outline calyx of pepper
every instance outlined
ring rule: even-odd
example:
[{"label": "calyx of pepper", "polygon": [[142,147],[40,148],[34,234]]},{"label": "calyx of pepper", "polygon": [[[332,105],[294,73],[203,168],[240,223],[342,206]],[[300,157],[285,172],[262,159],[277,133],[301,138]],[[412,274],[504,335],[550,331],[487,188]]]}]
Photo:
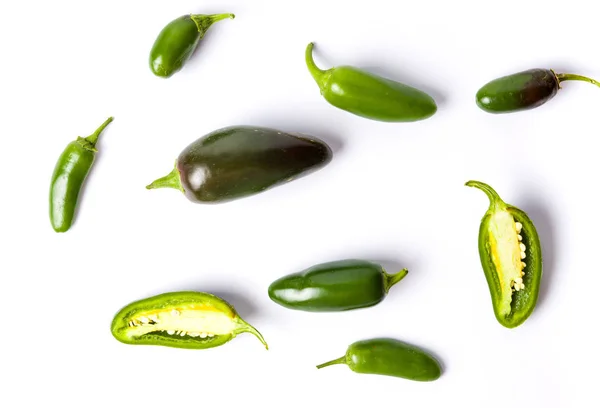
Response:
[{"label": "calyx of pepper", "polygon": [[[513,323],[509,324],[505,321],[514,313],[513,307],[514,303],[513,295],[517,292],[527,289],[524,279],[529,272],[526,262],[528,250],[524,242],[529,243],[522,225],[514,216],[514,209],[500,198],[496,191],[486,184],[478,181],[469,181],[465,185],[480,189],[487,195],[490,201],[489,207],[482,221],[480,232],[480,250],[484,250],[486,259],[482,259],[486,273],[493,276],[488,276],[493,298],[495,313],[502,324],[508,327],[513,327]],[[487,259],[493,263],[493,271],[490,271],[486,264]]]},{"label": "calyx of pepper", "polygon": [[189,17],[197,26],[200,38],[204,37],[205,34],[212,25],[217,22],[226,19],[234,19],[235,15],[232,13],[224,13],[220,14],[213,14],[209,15],[201,14],[191,14]]},{"label": "calyx of pepper", "polygon": [[181,182],[181,176],[177,164],[177,160],[176,160],[173,168],[170,173],[163,177],[157,179],[153,181],[153,182],[146,186],[146,189],[171,188],[176,189],[180,191],[185,193],[184,189]]}]

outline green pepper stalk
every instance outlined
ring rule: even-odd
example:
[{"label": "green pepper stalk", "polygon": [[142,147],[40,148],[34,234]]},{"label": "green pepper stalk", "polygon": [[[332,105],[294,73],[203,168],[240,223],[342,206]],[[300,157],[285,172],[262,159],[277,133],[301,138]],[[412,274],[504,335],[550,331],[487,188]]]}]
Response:
[{"label": "green pepper stalk", "polygon": [[50,218],[53,229],[60,233],[68,231],[72,225],[77,207],[81,190],[94,163],[97,150],[96,146],[99,136],[109,123],[113,122],[113,117],[109,117],[93,134],[85,138],[79,137],[67,145],[60,156],[55,166],[51,180],[50,191]]}]

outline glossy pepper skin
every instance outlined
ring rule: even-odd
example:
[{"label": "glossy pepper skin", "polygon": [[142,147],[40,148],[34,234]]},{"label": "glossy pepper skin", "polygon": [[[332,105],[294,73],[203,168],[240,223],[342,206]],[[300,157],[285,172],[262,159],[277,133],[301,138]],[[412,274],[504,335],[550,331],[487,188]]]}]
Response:
[{"label": "glossy pepper skin", "polygon": [[441,377],[442,370],[440,364],[432,355],[417,347],[398,340],[387,338],[375,338],[356,342],[350,345],[343,357],[318,365],[318,369],[337,364],[346,364],[354,373],[390,376],[414,381],[427,382],[435,381]]},{"label": "glossy pepper skin", "polygon": [[426,119],[436,114],[437,108],[435,100],[429,95],[422,91],[404,84],[349,66],[334,67],[327,70],[320,69],[315,63],[312,55],[314,44],[310,43],[307,47],[305,53],[305,59],[309,72],[320,88],[320,92],[326,101],[338,108],[364,118],[384,122],[412,122]]},{"label": "glossy pepper skin", "polygon": [[178,17],[166,25],[161,31],[157,37],[150,51],[149,64],[152,72],[157,76],[167,78],[180,71],[192,55],[208,30],[214,23],[228,18],[232,19],[236,18],[234,14],[216,14],[212,15],[194,14],[189,14]]},{"label": "glossy pepper skin", "polygon": [[195,203],[222,203],[250,196],[289,182],[294,179],[307,175],[323,167],[332,160],[332,151],[328,145],[318,139],[303,135],[287,133],[278,130],[261,127],[241,126],[233,126],[214,131],[190,144],[180,154],[176,160],[175,166],[170,174],[155,181],[146,187],[152,189],[167,187],[181,190],[189,200]]},{"label": "glossy pepper skin", "polygon": [[387,274],[379,264],[363,260],[348,259],[344,260],[329,262],[313,266],[300,272],[285,276],[275,281],[269,286],[268,293],[271,300],[280,305],[290,309],[312,312],[322,312],[343,311],[373,306],[381,302],[387,295],[390,288],[404,278],[409,271],[405,269],[393,275]]},{"label": "glossy pepper skin", "polygon": [[537,302],[542,275],[542,250],[538,234],[532,221],[525,212],[503,201],[492,187],[484,183],[476,181],[469,181],[465,185],[480,189],[486,194],[490,202],[489,207],[480,223],[478,246],[481,263],[489,289],[496,319],[502,325],[507,328],[514,328],[524,323],[534,310]]},{"label": "glossy pepper skin", "polygon": [[85,138],[79,137],[68,144],[59,157],[56,164],[51,178],[49,200],[49,212],[51,224],[54,230],[59,233],[63,233],[69,230],[72,226],[77,208],[81,190],[94,163],[97,150],[96,144],[101,133],[114,118],[110,117],[91,135]]},{"label": "glossy pepper skin", "polygon": [[536,68],[505,76],[492,80],[479,89],[476,95],[476,102],[479,107],[486,112],[496,114],[509,113],[528,110],[539,107],[554,98],[561,87],[561,83],[568,80],[576,80],[583,81],[600,86],[598,82],[589,78],[573,74],[556,74],[553,70]]},{"label": "glossy pepper skin", "polygon": [[190,291],[179,291],[166,293],[135,301],[122,308],[114,317],[111,326],[111,334],[120,342],[130,345],[147,345],[189,349],[205,349],[217,347],[229,342],[241,333],[250,333],[257,337],[267,350],[268,346],[263,337],[256,329],[241,318],[231,304],[220,298],[210,293]]}]

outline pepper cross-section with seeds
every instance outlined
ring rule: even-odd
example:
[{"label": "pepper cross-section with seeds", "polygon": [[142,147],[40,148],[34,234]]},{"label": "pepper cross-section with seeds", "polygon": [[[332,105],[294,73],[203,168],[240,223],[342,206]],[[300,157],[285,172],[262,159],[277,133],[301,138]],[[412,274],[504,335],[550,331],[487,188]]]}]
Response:
[{"label": "pepper cross-section with seeds", "polygon": [[256,336],[268,350],[267,344],[262,336],[256,329],[241,318],[232,306],[222,299],[214,295],[201,292],[172,292],[144,299],[131,303],[119,311],[113,320],[111,331],[116,339],[127,344],[134,344],[157,345],[181,348],[196,349],[213,348],[226,343],[241,333],[248,332]]},{"label": "pepper cross-section with seeds", "polygon": [[540,241],[535,226],[526,213],[519,209],[504,202],[490,185],[476,181],[469,181],[465,185],[480,189],[487,195],[490,201],[490,205],[481,222],[479,234],[479,249],[480,259],[489,288],[491,296],[495,315],[499,323],[508,328],[513,328],[522,324],[532,313],[537,302],[542,273],[542,251]]}]

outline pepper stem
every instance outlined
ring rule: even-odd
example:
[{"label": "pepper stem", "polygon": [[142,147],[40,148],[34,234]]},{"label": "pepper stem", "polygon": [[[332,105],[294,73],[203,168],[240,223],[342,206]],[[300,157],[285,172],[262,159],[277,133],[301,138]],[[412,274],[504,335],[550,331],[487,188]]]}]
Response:
[{"label": "pepper stem", "polygon": [[385,293],[388,293],[389,289],[396,284],[402,280],[408,273],[408,269],[405,268],[395,274],[389,274],[384,271],[384,287]]},{"label": "pepper stem", "polygon": [[113,117],[109,117],[93,134],[83,139],[89,144],[92,149],[94,148],[100,135],[105,128],[113,121]]},{"label": "pepper stem", "polygon": [[473,187],[477,188],[483,191],[488,197],[490,201],[490,207],[503,206],[505,205],[504,201],[500,197],[494,189],[489,185],[482,182],[472,180],[465,183],[466,186]]},{"label": "pepper stem", "polygon": [[313,57],[313,51],[314,43],[312,42],[308,44],[308,45],[305,51],[305,58],[306,64],[311,75],[317,83],[320,89],[323,90],[327,74],[327,71],[320,69],[316,64]]},{"label": "pepper stem", "polygon": [[261,333],[254,327],[239,317],[238,318],[238,328],[236,331],[237,333],[241,333],[245,332],[250,333],[257,337],[267,350],[269,349],[268,345]]},{"label": "pepper stem", "polygon": [[179,172],[177,168],[177,162],[175,162],[175,165],[172,171],[167,175],[154,181],[150,184],[146,186],[146,189],[171,188],[172,188],[185,192],[181,184],[180,176]]},{"label": "pepper stem", "polygon": [[597,81],[591,78],[575,74],[557,74],[556,76],[559,82],[559,83],[570,80],[574,80],[587,82],[595,85],[599,87],[600,87],[600,82]]},{"label": "pepper stem", "polygon": [[316,366],[317,369],[320,369],[329,366],[339,364],[346,364],[346,358],[345,356],[339,358]]},{"label": "pepper stem", "polygon": [[210,27],[212,25],[216,22],[229,18],[234,20],[235,15],[231,13],[226,13],[222,14],[215,14],[211,15],[197,14],[193,14],[189,16],[196,25],[201,36],[202,37]]}]

